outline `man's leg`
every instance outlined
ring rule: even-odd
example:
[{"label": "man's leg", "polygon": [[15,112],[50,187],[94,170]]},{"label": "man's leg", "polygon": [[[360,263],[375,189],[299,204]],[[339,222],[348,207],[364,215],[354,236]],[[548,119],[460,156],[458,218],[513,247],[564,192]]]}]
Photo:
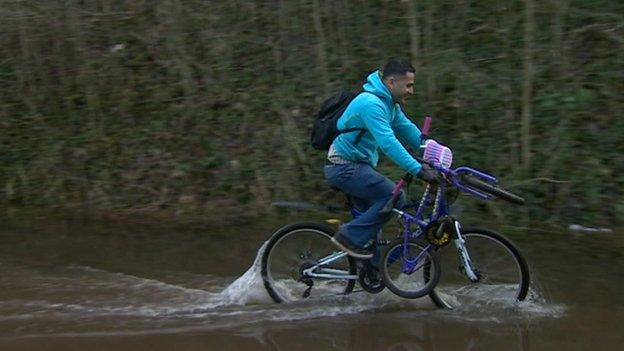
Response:
[{"label": "man's leg", "polygon": [[392,196],[392,191],[395,185],[391,180],[378,173],[368,164],[354,164],[327,167],[341,167],[341,169],[337,168],[332,171],[326,167],[326,173],[327,179],[330,183],[354,197],[354,204],[361,209],[367,205],[366,210],[358,217],[342,226],[340,230],[341,235],[356,246],[362,247],[366,245],[371,239],[375,239],[378,232],[387,221],[392,218],[392,214],[382,216],[378,213]]}]

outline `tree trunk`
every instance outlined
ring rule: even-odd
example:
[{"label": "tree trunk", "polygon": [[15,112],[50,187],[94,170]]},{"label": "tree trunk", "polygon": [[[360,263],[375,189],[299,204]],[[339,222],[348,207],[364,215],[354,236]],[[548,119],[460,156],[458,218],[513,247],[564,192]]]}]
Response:
[{"label": "tree trunk", "polygon": [[36,109],[35,105],[32,100],[31,84],[32,78],[32,64],[30,64],[30,48],[28,39],[29,35],[26,28],[27,24],[27,20],[19,20],[18,28],[19,46],[21,57],[20,61],[22,64],[17,71],[17,75],[19,84],[20,95],[22,96],[22,100],[27,107],[30,114],[34,114]]},{"label": "tree trunk", "polygon": [[554,52],[555,60],[560,79],[566,76],[567,72],[566,71],[567,62],[564,41],[564,33],[565,17],[569,4],[569,0],[557,0],[555,5],[556,9],[554,23],[554,33],[555,43]]},{"label": "tree trunk", "polygon": [[323,88],[323,95],[328,97],[329,93],[329,84],[327,68],[326,45],[323,27],[321,17],[321,11],[319,3],[319,0],[313,0],[313,13],[312,13],[314,25],[315,30],[317,38],[317,43],[316,47],[317,55],[317,67]]},{"label": "tree trunk", "polygon": [[434,4],[434,0],[429,0],[426,6],[425,15],[424,44],[426,60],[427,82],[427,95],[428,105],[430,109],[433,103],[435,92],[435,70],[433,66],[433,35],[432,30],[433,24]]},{"label": "tree trunk", "polygon": [[522,166],[525,171],[529,171],[531,164],[531,127],[533,80],[534,69],[533,66],[533,54],[534,24],[534,4],[533,0],[525,0],[524,46],[523,61],[523,81],[522,104],[521,134],[522,150]]},{"label": "tree trunk", "polygon": [[351,60],[349,54],[349,42],[344,29],[346,25],[349,29],[348,24],[344,23],[349,20],[348,19],[349,14],[347,10],[348,9],[348,5],[346,0],[332,2],[336,8],[335,15],[338,45],[340,51],[340,55],[342,67],[342,71],[348,71],[351,67]]},{"label": "tree trunk", "polygon": [[[514,173],[521,169],[521,150],[520,134],[517,127],[519,125],[517,109],[517,100],[518,90],[514,79],[518,74],[516,66],[510,59],[505,61],[503,82],[501,86],[504,97],[505,109],[505,124],[509,126],[506,131],[506,135],[508,140],[507,145],[509,149],[508,153],[507,162]],[[512,30],[517,20],[518,15],[513,8],[507,9],[504,15],[506,18],[504,24],[505,35],[504,40],[505,54],[509,57],[515,57],[517,54],[514,44],[514,31]]]},{"label": "tree trunk", "polygon": [[[285,88],[278,86],[278,93],[279,99],[275,102],[276,108],[282,117],[283,135],[287,146],[293,151],[287,153],[288,163],[293,166],[300,166],[306,180],[312,178],[312,172],[307,162],[308,159],[300,142],[303,138],[301,136],[301,131],[297,126],[291,112],[284,105],[286,98],[284,95]],[[282,51],[281,46],[283,44],[283,33],[287,30],[286,25],[286,1],[280,0],[279,5],[279,17],[277,23],[278,27],[273,40],[273,57],[275,61],[276,71],[276,82],[285,82]],[[297,190],[291,189],[287,189],[291,193]]]},{"label": "tree trunk", "polygon": [[410,51],[411,61],[418,73],[419,66],[420,66],[419,62],[420,58],[419,52],[420,48],[420,29],[418,25],[418,10],[417,5],[415,0],[406,0],[407,14],[407,18],[409,27],[410,41]]}]

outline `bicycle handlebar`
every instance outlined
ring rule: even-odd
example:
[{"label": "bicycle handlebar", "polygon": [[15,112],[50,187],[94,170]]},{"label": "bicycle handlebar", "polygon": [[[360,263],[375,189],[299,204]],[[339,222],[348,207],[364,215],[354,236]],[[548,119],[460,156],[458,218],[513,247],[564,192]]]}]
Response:
[{"label": "bicycle handlebar", "polygon": [[421,134],[424,138],[428,138],[431,121],[432,120],[431,116],[427,115],[424,122]]},{"label": "bicycle handlebar", "polygon": [[[437,171],[443,174],[445,179],[453,186],[462,191],[479,198],[487,200],[491,199],[493,195],[485,190],[493,190],[496,195],[516,204],[524,204],[524,199],[503,189],[496,187],[497,179],[495,176],[489,174],[467,166],[461,166],[454,169],[446,168],[424,159],[421,157],[413,156],[419,163],[428,165]],[[392,197],[379,212],[382,215],[390,213],[394,208],[401,194],[402,188],[410,183],[414,176],[408,172],[397,183],[392,193]],[[427,139],[431,123],[431,117],[426,115],[421,134]],[[476,177],[476,181],[472,181],[467,185],[463,183],[460,178],[464,175]],[[479,179],[487,183],[480,183]]]},{"label": "bicycle handlebar", "polygon": [[385,215],[390,213],[395,207],[397,202],[400,197],[402,192],[402,188],[410,183],[413,177],[413,175],[407,172],[397,183],[392,193],[392,197],[384,206],[379,212],[380,215]]},{"label": "bicycle handlebar", "polygon": [[[467,166],[461,166],[454,169],[447,169],[425,160],[419,157],[415,157],[419,162],[427,164],[437,171],[443,174],[449,185],[454,187],[461,191],[481,199],[488,200],[495,196],[500,197],[515,204],[523,205],[525,201],[523,198],[506,190],[495,186],[498,181],[496,177],[492,175]],[[401,194],[401,190],[412,181],[413,175],[407,172],[397,183],[393,191],[393,195],[379,212],[382,215],[388,214],[394,209]],[[468,182],[469,178],[467,178],[465,183],[461,178],[464,176],[475,178]]]}]

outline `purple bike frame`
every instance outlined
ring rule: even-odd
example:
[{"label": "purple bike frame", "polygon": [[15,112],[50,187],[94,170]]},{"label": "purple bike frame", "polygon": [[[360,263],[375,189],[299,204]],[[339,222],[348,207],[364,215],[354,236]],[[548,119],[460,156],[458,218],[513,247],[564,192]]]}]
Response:
[{"label": "purple bike frame", "polygon": [[[430,203],[431,197],[431,183],[426,188],[414,216],[404,211],[394,209],[404,221],[403,238],[404,236],[403,254],[404,260],[402,270],[405,274],[410,274],[414,272],[419,261],[425,253],[431,252],[433,245],[429,244],[419,255],[412,259],[409,258],[408,241],[410,237],[418,237],[424,234],[427,226],[431,223],[450,213],[446,202],[444,190],[446,186],[445,184],[439,184],[435,197],[434,211],[431,215],[428,220],[423,219],[423,213]],[[418,162],[427,164],[443,175],[455,187],[460,191],[465,192],[475,197],[487,200],[493,196],[464,185],[460,179],[460,175],[471,175],[489,182],[497,183],[497,178],[489,174],[467,166],[461,166],[454,169],[445,168],[416,156]],[[411,175],[407,174],[396,183],[392,192],[393,199],[397,199],[399,194],[404,187],[408,185],[411,179]],[[423,127],[422,134],[426,136],[428,135],[431,122],[431,117],[427,115]],[[412,223],[415,223],[419,227],[420,231],[411,231]]]}]

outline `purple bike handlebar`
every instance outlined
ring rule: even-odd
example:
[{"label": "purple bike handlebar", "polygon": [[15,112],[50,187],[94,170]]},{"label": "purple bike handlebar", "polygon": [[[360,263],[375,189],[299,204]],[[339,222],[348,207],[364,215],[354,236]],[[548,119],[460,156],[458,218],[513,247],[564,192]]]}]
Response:
[{"label": "purple bike handlebar", "polygon": [[429,134],[430,127],[432,118],[430,117],[432,116],[427,115],[425,118],[423,125],[422,132],[423,135],[428,136]]},{"label": "purple bike handlebar", "polygon": [[[443,174],[450,182],[454,186],[459,190],[465,192],[482,199],[490,199],[492,196],[464,185],[460,181],[459,176],[463,174],[467,174],[475,176],[489,182],[497,183],[497,178],[489,174],[467,166],[461,166],[454,169],[446,168],[416,156],[415,159],[422,164],[426,164]],[[389,213],[394,207],[401,193],[402,188],[409,184],[413,177],[410,173],[406,173],[397,183],[392,193],[392,197],[380,212],[381,213]],[[428,114],[423,122],[422,135],[428,137],[432,119]]]},{"label": "purple bike handlebar", "polygon": [[[460,180],[460,175],[466,174],[475,176],[489,182],[497,183],[497,178],[489,174],[467,166],[461,166],[454,169],[447,169],[417,157],[415,158],[422,163],[426,163],[437,171],[445,175],[446,179],[459,190],[470,194],[476,197],[487,200],[492,198],[487,194],[462,184]],[[402,178],[397,183],[393,191],[393,197],[387,206],[394,205],[403,187],[404,187],[410,183],[412,175],[406,172],[406,175]]]}]

